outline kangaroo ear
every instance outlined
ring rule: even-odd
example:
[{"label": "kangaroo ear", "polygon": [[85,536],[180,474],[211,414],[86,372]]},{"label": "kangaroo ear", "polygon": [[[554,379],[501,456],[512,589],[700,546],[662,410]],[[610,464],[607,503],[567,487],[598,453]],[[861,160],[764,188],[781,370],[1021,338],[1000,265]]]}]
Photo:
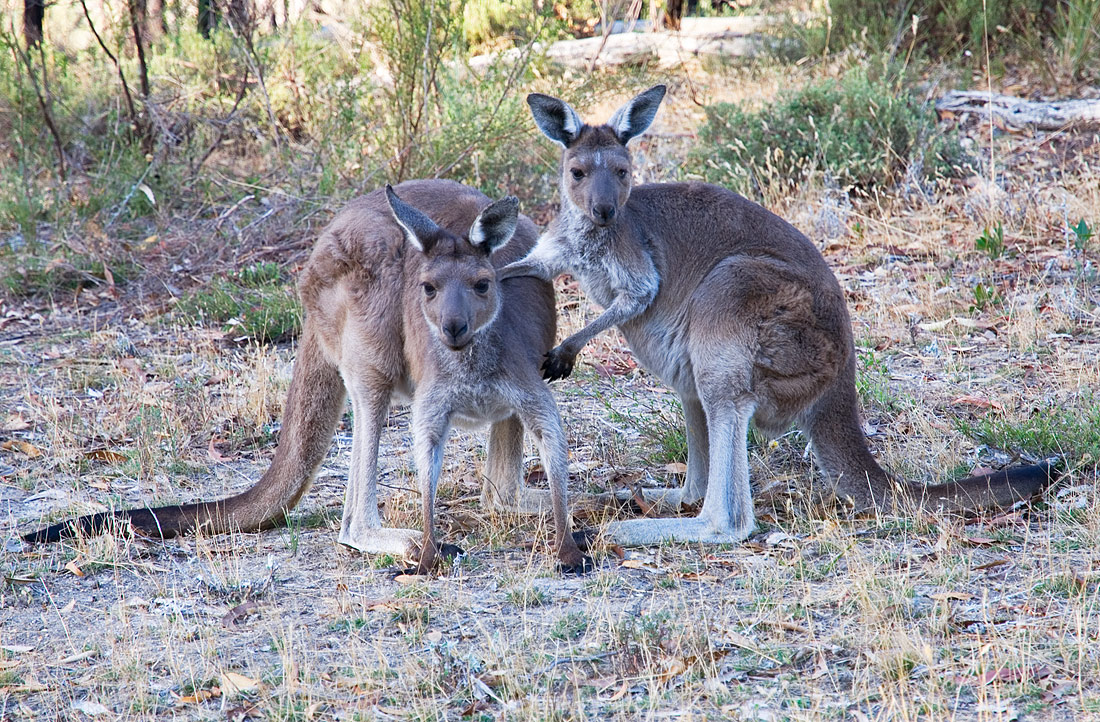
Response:
[{"label": "kangaroo ear", "polygon": [[631,139],[645,132],[653,121],[662,100],[666,92],[666,85],[657,85],[640,94],[616,111],[608,122],[608,126],[612,129],[619,141],[624,145]]},{"label": "kangaroo ear", "polygon": [[469,233],[469,241],[475,247],[484,250],[487,254],[492,252],[504,245],[511,239],[517,227],[519,200],[513,196],[508,196],[491,204],[481,211],[471,226]]},{"label": "kangaroo ear", "polygon": [[400,199],[388,183],[385,188],[388,202],[393,216],[404,232],[408,242],[420,251],[426,253],[434,243],[440,230],[437,224],[420,211]]},{"label": "kangaroo ear", "polygon": [[546,95],[538,93],[530,93],[526,99],[537,127],[549,138],[567,147],[577,138],[584,124],[574,109],[562,100]]}]

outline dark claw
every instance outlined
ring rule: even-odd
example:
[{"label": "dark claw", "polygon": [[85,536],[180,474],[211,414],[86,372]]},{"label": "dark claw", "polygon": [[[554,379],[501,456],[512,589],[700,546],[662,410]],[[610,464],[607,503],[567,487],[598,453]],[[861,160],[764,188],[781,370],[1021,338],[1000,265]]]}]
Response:
[{"label": "dark claw", "polygon": [[545,354],[545,359],[542,365],[543,378],[548,381],[552,381],[568,377],[572,372],[576,357],[567,355],[560,346],[553,349]]},{"label": "dark claw", "polygon": [[588,555],[583,555],[578,563],[568,564],[559,561],[558,568],[559,572],[564,576],[581,576],[589,573],[595,570],[595,565],[592,559]]},{"label": "dark claw", "polygon": [[438,555],[443,558],[449,561],[466,554],[465,550],[455,544],[443,543],[438,546]]},{"label": "dark claw", "polygon": [[572,536],[579,550],[583,552],[590,551],[592,543],[596,540],[598,534],[595,528],[588,528],[580,530],[573,531]]}]

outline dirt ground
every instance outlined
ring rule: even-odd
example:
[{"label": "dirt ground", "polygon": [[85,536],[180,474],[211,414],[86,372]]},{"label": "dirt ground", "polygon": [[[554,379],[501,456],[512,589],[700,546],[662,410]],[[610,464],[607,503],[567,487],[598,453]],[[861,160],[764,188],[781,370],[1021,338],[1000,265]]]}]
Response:
[{"label": "dirt ground", "polygon": [[[598,549],[594,574],[562,579],[553,569],[544,520],[496,515],[478,504],[484,437],[462,432],[451,442],[445,463],[439,518],[440,533],[469,552],[434,579],[395,577],[401,561],[360,555],[336,544],[351,430],[343,424],[313,489],[282,530],[163,541],[106,536],[29,549],[14,537],[46,520],[108,508],[217,497],[249,487],[270,461],[295,348],[238,345],[225,330],[181,326],[156,305],[92,288],[62,299],[0,299],[0,521],[5,546],[0,567],[0,720],[543,720],[1100,719],[1100,510],[1089,434],[1097,435],[1100,289],[1097,239],[1077,245],[1066,227],[1081,218],[1100,225],[1100,153],[1093,135],[998,135],[998,181],[979,176],[921,193],[855,200],[818,186],[778,200],[775,209],[817,242],[848,293],[857,342],[867,430],[876,455],[897,474],[930,482],[1039,455],[1019,436],[1005,446],[987,445],[961,429],[987,418],[1017,430],[1062,414],[1081,422],[1063,442],[1067,475],[1035,505],[968,521],[934,515],[848,520],[805,508],[814,468],[797,433],[753,441],[751,460],[760,531],[736,548],[674,543],[650,549]],[[622,339],[610,333],[586,349],[576,375],[554,386],[570,434],[572,491],[679,483],[683,470],[675,451],[680,420],[674,397],[634,364]],[[405,410],[395,410],[383,439],[381,478],[388,524],[417,524]],[[640,145],[641,175],[653,179],[683,147],[678,129],[698,113],[682,87],[671,97],[669,114]],[[595,313],[568,279],[558,281],[564,331]],[[996,258],[974,246],[990,218],[1004,218],[1006,252]],[[975,298],[977,283],[996,289],[995,303]],[[599,525],[602,516],[577,512],[578,523]],[[532,446],[530,483],[541,483]]]}]

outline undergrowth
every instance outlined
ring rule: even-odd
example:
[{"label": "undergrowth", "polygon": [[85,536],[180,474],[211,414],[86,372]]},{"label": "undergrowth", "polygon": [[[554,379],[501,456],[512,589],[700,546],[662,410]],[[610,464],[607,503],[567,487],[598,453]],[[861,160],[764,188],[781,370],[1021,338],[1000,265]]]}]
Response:
[{"label": "undergrowth", "polygon": [[874,188],[889,188],[911,178],[918,180],[955,174],[966,161],[957,140],[937,132],[934,111],[910,91],[900,75],[881,68],[855,67],[839,79],[821,78],[800,89],[782,92],[775,101],[758,109],[730,102],[706,107],[707,121],[700,130],[700,146],[693,155],[694,167],[707,181],[758,194],[775,186],[788,189],[820,173],[843,188],[867,191]]}]

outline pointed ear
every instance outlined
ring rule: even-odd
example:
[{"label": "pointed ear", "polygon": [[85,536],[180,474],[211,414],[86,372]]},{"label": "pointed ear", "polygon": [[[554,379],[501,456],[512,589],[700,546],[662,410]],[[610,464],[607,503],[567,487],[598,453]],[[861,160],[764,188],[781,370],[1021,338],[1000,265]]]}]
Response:
[{"label": "pointed ear", "polygon": [[653,121],[662,100],[666,92],[666,85],[657,85],[640,94],[616,111],[607,124],[613,131],[620,142],[624,145],[631,139],[645,132]]},{"label": "pointed ear", "polygon": [[388,202],[393,216],[404,232],[408,242],[418,250],[426,253],[434,243],[439,231],[437,224],[417,209],[401,200],[388,183],[385,188]]},{"label": "pointed ear", "polygon": [[574,109],[562,100],[546,95],[538,93],[530,93],[526,99],[537,127],[549,138],[567,147],[577,138],[584,124]]},{"label": "pointed ear", "polygon": [[469,233],[469,240],[471,244],[489,254],[506,244],[512,237],[516,229],[518,220],[518,199],[512,196],[508,196],[491,204],[481,211],[471,226]]}]

